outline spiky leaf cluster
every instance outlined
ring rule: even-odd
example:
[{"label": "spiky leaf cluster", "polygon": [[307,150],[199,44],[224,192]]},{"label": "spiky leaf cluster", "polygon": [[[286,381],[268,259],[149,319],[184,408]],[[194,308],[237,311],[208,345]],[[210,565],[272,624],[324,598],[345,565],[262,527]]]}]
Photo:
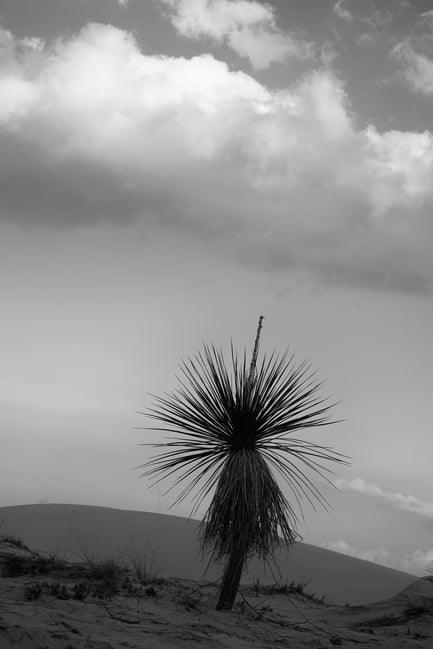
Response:
[{"label": "spiky leaf cluster", "polygon": [[[345,463],[344,457],[328,448],[293,437],[295,431],[329,424],[330,402],[319,396],[320,385],[307,362],[296,365],[293,358],[286,353],[279,357],[274,353],[266,357],[252,373],[246,362],[246,353],[240,361],[232,347],[230,371],[221,350],[205,344],[203,350],[182,364],[178,387],[173,393],[155,398],[155,406],[144,414],[160,422],[162,426],[148,428],[175,434],[164,442],[151,445],[164,450],[143,465],[143,476],[158,475],[158,480],[171,478],[173,483],[166,493],[177,487],[181,490],[173,504],[181,501],[196,490],[193,514],[207,495],[213,492],[211,503],[202,524],[204,546],[212,547],[217,558],[227,555],[235,542],[249,555],[256,554],[265,557],[283,540],[289,544],[295,540],[298,512],[302,515],[301,502],[305,497],[314,507],[317,502],[326,507],[327,502],[308,475],[311,471],[329,481],[327,462]],[[282,477],[295,501],[296,507],[285,497],[273,472]]]}]

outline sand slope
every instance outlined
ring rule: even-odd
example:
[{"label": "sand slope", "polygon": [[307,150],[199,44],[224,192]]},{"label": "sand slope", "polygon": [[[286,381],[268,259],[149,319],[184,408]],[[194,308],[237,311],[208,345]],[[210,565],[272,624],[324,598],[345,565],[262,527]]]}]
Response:
[{"label": "sand slope", "polygon": [[[18,534],[30,547],[43,551],[58,551],[61,556],[72,558],[83,557],[83,551],[101,557],[110,555],[125,556],[128,551],[136,554],[145,551],[151,568],[158,570],[161,576],[201,580],[207,563],[206,559],[201,560],[198,533],[198,521],[172,516],[91,506],[60,504],[41,504],[0,508],[0,518],[3,522],[2,533]],[[252,563],[243,577],[243,583],[247,584],[258,578],[261,584],[303,582],[308,584],[307,590],[319,596],[326,595],[326,602],[356,605],[384,600],[395,595],[414,582],[414,576],[303,543],[297,543],[288,554],[278,551],[275,556],[277,567],[263,569],[262,564]],[[205,579],[210,582],[219,576],[219,570],[213,566],[206,573]]]}]

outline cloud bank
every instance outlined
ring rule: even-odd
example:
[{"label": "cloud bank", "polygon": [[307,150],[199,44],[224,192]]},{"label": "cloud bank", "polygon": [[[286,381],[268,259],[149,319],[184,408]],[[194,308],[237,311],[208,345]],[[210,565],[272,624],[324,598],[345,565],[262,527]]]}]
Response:
[{"label": "cloud bank", "polygon": [[401,570],[421,576],[426,576],[427,572],[432,570],[433,566],[433,548],[429,548],[427,549],[417,549],[411,554],[406,554],[401,558],[399,566]]},{"label": "cloud bank", "polygon": [[46,44],[36,39],[18,39],[6,30],[0,32],[3,56],[0,68],[0,220],[28,225],[67,226],[105,221],[121,224],[141,218],[153,224],[188,229],[224,247],[244,263],[259,265],[273,272],[295,271],[323,283],[420,293],[429,292],[433,273],[429,243],[432,234],[431,209],[433,194],[433,135],[429,132],[378,131],[374,126],[358,129],[343,82],[328,68],[317,69],[287,89],[275,91],[207,54],[188,59],[144,54],[130,33],[108,25],[90,24],[78,34]]},{"label": "cloud bank", "polygon": [[168,8],[170,20],[178,33],[185,37],[194,39],[206,37],[218,43],[224,43],[241,57],[247,58],[255,70],[265,69],[274,63],[286,61],[291,58],[306,59],[313,57],[314,51],[312,44],[280,31],[276,26],[274,8],[269,4],[252,0],[158,0]]},{"label": "cloud bank", "polygon": [[351,546],[344,540],[341,539],[335,542],[321,542],[320,546],[326,549],[350,556],[367,561],[390,567],[391,563],[391,556],[387,549],[382,547],[374,549],[361,549]]},{"label": "cloud bank", "polygon": [[411,495],[406,495],[396,492],[388,492],[384,491],[377,485],[370,483],[366,483],[362,478],[356,478],[350,481],[343,479],[338,479],[335,484],[338,488],[347,491],[352,491],[369,496],[374,497],[382,503],[396,509],[419,515],[425,518],[433,519],[433,503],[429,502],[423,501]]},{"label": "cloud bank", "polygon": [[352,546],[340,538],[338,541],[324,542],[320,542],[320,547],[349,556],[368,561],[416,575],[423,576],[433,567],[433,548],[423,549],[418,549],[410,554],[407,553],[400,556],[392,556],[390,552],[384,547],[366,549],[362,549]]}]

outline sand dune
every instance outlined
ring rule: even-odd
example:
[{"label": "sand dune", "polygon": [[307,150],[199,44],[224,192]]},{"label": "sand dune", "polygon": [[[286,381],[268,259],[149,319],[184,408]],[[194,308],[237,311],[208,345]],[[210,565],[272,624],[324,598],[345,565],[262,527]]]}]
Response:
[{"label": "sand dune", "polygon": [[[2,533],[17,534],[31,547],[41,551],[55,551],[68,558],[82,558],[83,551],[101,557],[110,555],[125,556],[128,551],[136,554],[145,552],[154,570],[159,569],[160,576],[199,580],[203,578],[208,559],[200,557],[200,545],[198,535],[198,521],[172,516],[136,511],[122,510],[93,506],[62,504],[40,504],[0,508],[0,518],[3,522]],[[261,584],[283,583],[292,581],[308,583],[307,590],[319,596],[326,595],[326,602],[355,605],[383,600],[394,596],[414,582],[415,576],[303,543],[297,543],[288,554],[279,550],[275,556],[276,566],[263,568],[262,563],[252,562],[242,581],[247,584],[258,578]],[[211,565],[204,579],[211,581],[218,577],[220,569]]]}]

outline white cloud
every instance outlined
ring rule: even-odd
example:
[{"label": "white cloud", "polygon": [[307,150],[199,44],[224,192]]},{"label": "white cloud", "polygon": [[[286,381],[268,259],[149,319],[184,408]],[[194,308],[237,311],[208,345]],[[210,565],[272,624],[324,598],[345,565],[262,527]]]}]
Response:
[{"label": "white cloud", "polygon": [[425,576],[433,568],[433,548],[429,548],[425,550],[421,549],[416,550],[411,554],[406,554],[401,558],[399,568],[404,571],[421,576]]},{"label": "white cloud", "polygon": [[410,204],[415,206],[419,199],[422,202],[431,190],[431,172],[433,168],[433,137],[431,132],[417,133],[412,133],[393,130],[383,133],[378,133],[375,128],[369,127],[365,132],[367,148],[371,154],[366,162],[366,174],[371,178],[371,196],[376,213],[382,214],[394,208]]},{"label": "white cloud", "polygon": [[348,22],[352,22],[354,18],[353,14],[347,9],[348,0],[337,0],[333,6],[333,10],[336,15],[342,20],[344,20]]},{"label": "white cloud", "polygon": [[44,43],[43,39],[35,37],[24,37],[21,41],[22,46],[31,49],[38,51],[40,51],[44,49]]},{"label": "white cloud", "polygon": [[372,549],[360,549],[349,545],[343,540],[341,539],[335,542],[321,542],[320,546],[326,549],[343,554],[389,567],[391,564],[391,557],[389,552],[383,547]]},{"label": "white cloud", "polygon": [[403,66],[403,72],[406,79],[412,89],[416,92],[428,95],[433,95],[433,60],[427,56],[419,53],[414,49],[410,41],[404,41],[393,48],[392,52],[393,56],[399,60]]},{"label": "white cloud", "polygon": [[360,21],[373,29],[374,31],[381,30],[384,26],[393,21],[394,17],[394,13],[386,9],[384,10],[380,10],[374,7],[372,2],[371,9],[369,15],[363,16]]},{"label": "white cloud", "polygon": [[41,221],[60,224],[104,220],[120,222],[139,217],[186,227],[221,241],[246,263],[258,263],[271,270],[295,269],[320,281],[395,290],[424,292],[433,278],[428,215],[433,197],[433,134],[357,128],[343,83],[328,69],[318,69],[287,89],[274,91],[207,54],[189,59],[142,54],[131,35],[113,26],[91,24],[75,36],[48,44],[19,41],[6,31],[0,34],[7,46],[0,71],[0,168],[1,218],[20,222]]},{"label": "white cloud", "polygon": [[429,10],[419,14],[420,20],[419,22],[422,24],[424,23],[433,28],[433,10]]},{"label": "white cloud", "polygon": [[250,0],[159,0],[173,11],[170,16],[172,24],[181,35],[190,38],[208,37],[219,43],[225,43],[240,56],[248,59],[255,70],[268,68],[272,63],[285,61],[290,58],[304,59],[312,57],[314,53],[312,44],[282,32],[276,27],[274,10],[269,4]]},{"label": "white cloud", "polygon": [[336,541],[326,542],[320,542],[320,547],[349,556],[364,560],[419,576],[425,576],[433,566],[433,548],[424,549],[417,549],[412,554],[407,553],[400,556],[391,556],[391,553],[384,547],[365,549],[361,549],[350,545],[345,541],[341,539]]},{"label": "white cloud", "polygon": [[357,43],[361,46],[367,46],[371,44],[373,42],[374,38],[372,34],[368,32],[363,32],[357,39]]},{"label": "white cloud", "polygon": [[353,491],[376,498],[381,502],[392,507],[392,508],[419,515],[425,518],[433,519],[433,502],[429,502],[423,501],[411,495],[404,495],[398,492],[388,492],[384,491],[377,485],[370,483],[366,483],[362,478],[356,478],[350,481],[343,479],[337,480],[335,484],[340,489],[347,491]]}]

